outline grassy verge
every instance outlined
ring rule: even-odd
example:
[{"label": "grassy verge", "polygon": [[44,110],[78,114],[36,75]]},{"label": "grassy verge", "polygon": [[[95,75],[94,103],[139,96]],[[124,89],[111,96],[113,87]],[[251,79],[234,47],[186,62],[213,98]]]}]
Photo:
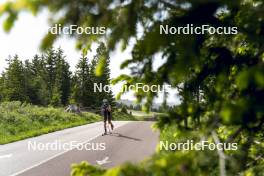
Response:
[{"label": "grassy verge", "polygon": [[139,111],[131,110],[129,108],[128,113],[130,114],[131,112],[131,115],[135,117],[137,120],[144,121],[153,120],[154,117],[157,117],[164,114],[155,112],[150,112],[148,113],[143,111]]},{"label": "grassy verge", "polygon": [[113,119],[116,120],[130,120],[141,121],[145,121],[153,119],[154,115],[155,116],[157,117],[161,115],[161,113],[157,113],[153,112],[147,113],[143,111],[128,110],[128,111],[129,112],[125,113],[121,111],[123,110],[120,109],[116,110],[113,114]]},{"label": "grassy verge", "polygon": [[19,102],[8,102],[0,104],[0,144],[4,144],[23,139],[36,136],[47,133],[72,127],[86,124],[94,122],[101,120],[100,116],[90,113],[86,112],[81,114],[66,113],[63,109],[57,108],[47,107],[49,108],[35,106],[26,104],[22,104]]},{"label": "grassy verge", "polygon": [[122,112],[119,111],[119,110],[115,110],[117,111],[114,111],[112,115],[113,119],[114,120],[129,121],[134,121],[138,120],[135,116]]},{"label": "grassy verge", "polygon": [[[44,134],[72,127],[83,125],[94,122],[102,120],[102,116],[87,112],[82,112],[81,114],[69,113],[63,111],[65,110],[61,108],[45,107],[41,107],[28,104],[24,104],[20,102],[5,102],[0,104],[0,144],[4,144]],[[138,116],[134,116],[130,114],[124,113],[117,109],[113,114],[113,120],[121,120],[125,121],[127,120],[131,121],[136,120],[142,120]]]}]

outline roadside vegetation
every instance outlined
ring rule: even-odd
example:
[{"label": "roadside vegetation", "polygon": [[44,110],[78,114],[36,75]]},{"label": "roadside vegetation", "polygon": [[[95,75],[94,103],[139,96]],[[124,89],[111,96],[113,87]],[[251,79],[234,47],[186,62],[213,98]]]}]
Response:
[{"label": "roadside vegetation", "polygon": [[117,117],[118,120],[128,120],[145,121],[156,121],[159,116],[164,115],[164,113],[150,112],[146,112],[138,110],[133,110],[125,108],[127,107],[123,107],[118,109],[113,113],[113,117],[114,121]]},{"label": "roadside vegetation", "polygon": [[5,102],[0,104],[0,144],[4,144],[23,139],[36,136],[47,133],[72,127],[86,124],[94,122],[101,120],[101,117],[92,113],[84,112],[80,114],[70,113],[64,112],[64,109],[60,108],[46,107],[41,107],[28,104],[24,104],[18,101],[16,102]]},{"label": "roadside vegetation", "polygon": [[147,112],[136,110],[128,110],[129,112],[130,113],[134,116],[139,120],[145,121],[152,120],[157,120],[158,117],[164,115],[164,113],[152,112]]},{"label": "roadside vegetation", "polygon": [[113,120],[118,120],[129,121],[138,120],[136,117],[130,114],[119,111],[121,110],[117,110],[113,112],[112,117],[113,115]]},{"label": "roadside vegetation", "polygon": [[[48,133],[72,127],[83,125],[94,122],[98,121],[102,121],[102,117],[100,115],[88,112],[83,112],[79,114],[65,112],[63,108],[46,107],[42,107],[19,102],[18,100],[14,102],[4,102],[0,104],[0,144],[4,144],[20,140],[31,137],[37,136]],[[134,116],[120,112],[118,110],[113,113],[114,120],[137,120]]]}]

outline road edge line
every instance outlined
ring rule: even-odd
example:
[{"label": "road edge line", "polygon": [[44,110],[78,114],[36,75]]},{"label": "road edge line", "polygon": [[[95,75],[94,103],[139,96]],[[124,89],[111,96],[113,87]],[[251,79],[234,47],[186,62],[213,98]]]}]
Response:
[{"label": "road edge line", "polygon": [[[18,175],[23,173],[27,171],[43,164],[59,156],[64,154],[77,148],[76,146],[75,148],[73,148],[69,150],[63,151],[53,156],[41,161],[40,162],[29,167],[17,172],[10,175],[8,176],[18,176]],[[98,137],[102,136],[102,134],[99,134],[91,138],[86,141],[82,142],[81,145],[82,145],[89,142],[90,141],[96,139]],[[127,121],[127,123],[123,124],[122,125],[117,127],[116,129],[121,127],[127,124],[128,123],[132,121]]]}]

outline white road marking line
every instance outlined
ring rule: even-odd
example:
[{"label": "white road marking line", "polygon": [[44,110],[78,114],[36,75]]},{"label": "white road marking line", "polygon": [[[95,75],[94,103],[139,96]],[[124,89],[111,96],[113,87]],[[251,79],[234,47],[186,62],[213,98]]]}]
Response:
[{"label": "white road marking line", "polygon": [[[16,176],[25,172],[29,170],[34,168],[35,167],[40,166],[40,165],[45,163],[48,162],[48,161],[53,159],[70,151],[75,149],[76,148],[72,148],[71,150],[64,151],[57,154],[42,161],[38,163],[27,168],[22,170],[10,175],[11,176]],[[81,143],[82,145],[89,142],[90,141],[94,139],[96,139],[96,138],[101,136],[101,134],[97,135],[82,143]],[[128,122],[120,125],[121,126],[115,127],[117,128],[121,127],[130,122],[131,121],[126,121]]]},{"label": "white road marking line", "polygon": [[[20,171],[10,175],[11,176],[16,176],[31,169],[33,169],[33,168],[45,163],[48,162],[48,161],[53,159],[70,151],[75,149],[77,148],[73,148],[70,150],[63,151],[57,154],[42,161],[34,165]],[[102,135],[98,135],[94,137],[93,137],[86,141],[82,143],[79,144],[83,144],[82,145],[86,143],[87,143],[92,140]]]},{"label": "white road marking line", "polygon": [[96,161],[98,165],[101,165],[112,162],[107,160],[109,159],[109,157],[105,157],[104,159],[100,161],[96,160]]},{"label": "white road marking line", "polygon": [[9,154],[5,155],[1,155],[0,158],[1,159],[5,158],[9,158],[13,156],[13,154]]}]

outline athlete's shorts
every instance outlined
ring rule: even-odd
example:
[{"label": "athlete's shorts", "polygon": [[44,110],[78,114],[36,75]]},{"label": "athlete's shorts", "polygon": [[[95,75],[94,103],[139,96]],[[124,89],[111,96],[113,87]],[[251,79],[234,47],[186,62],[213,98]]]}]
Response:
[{"label": "athlete's shorts", "polygon": [[109,111],[103,111],[104,122],[109,121],[107,122],[111,122],[112,119],[111,114]]}]

